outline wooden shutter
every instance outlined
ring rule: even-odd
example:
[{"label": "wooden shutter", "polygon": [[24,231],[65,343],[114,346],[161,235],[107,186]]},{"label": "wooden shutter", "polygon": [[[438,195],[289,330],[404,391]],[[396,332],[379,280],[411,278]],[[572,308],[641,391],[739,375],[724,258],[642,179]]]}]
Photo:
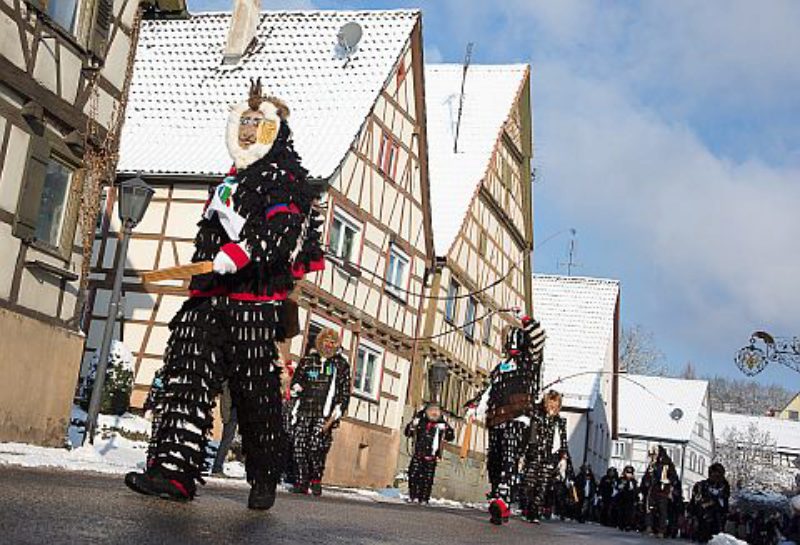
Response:
[{"label": "wooden shutter", "polygon": [[110,32],[110,28],[113,15],[113,0],[96,0],[94,16],[89,36],[89,49],[95,56],[101,59],[105,58],[106,49]]},{"label": "wooden shutter", "polygon": [[42,192],[50,156],[50,145],[45,137],[31,136],[26,164],[19,196],[13,230],[15,236],[29,242],[34,240]]},{"label": "wooden shutter", "polygon": [[31,5],[35,8],[42,12],[46,12],[46,1],[44,0],[26,0],[27,3]]},{"label": "wooden shutter", "polygon": [[66,208],[59,243],[59,252],[65,261],[69,261],[75,242],[75,237],[80,205],[82,200],[84,171],[73,171],[67,196]]}]

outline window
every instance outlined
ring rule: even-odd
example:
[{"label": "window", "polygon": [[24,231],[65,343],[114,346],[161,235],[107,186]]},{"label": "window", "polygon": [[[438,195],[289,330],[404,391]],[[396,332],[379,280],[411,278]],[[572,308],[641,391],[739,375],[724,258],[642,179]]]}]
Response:
[{"label": "window", "polygon": [[696,471],[696,456],[694,452],[691,452],[689,458],[689,469],[693,471]]},{"label": "window", "polygon": [[789,410],[788,413],[788,419],[791,420],[796,421],[800,420],[800,411],[793,410]]},{"label": "window", "polygon": [[463,330],[466,337],[471,340],[474,339],[475,321],[478,302],[474,297],[468,297]]},{"label": "window", "polygon": [[486,256],[487,248],[487,236],[486,231],[479,227],[478,250],[481,256]]},{"label": "window", "polygon": [[698,423],[697,428],[697,432],[699,437],[704,437],[704,427],[702,423]]},{"label": "window", "polygon": [[398,88],[402,84],[405,79],[406,75],[406,70],[405,63],[403,59],[401,59],[398,66],[397,70],[396,83]]},{"label": "window", "polygon": [[63,259],[68,259],[72,251],[78,208],[78,200],[75,195],[74,184],[79,181],[76,172],[68,163],[52,154],[49,141],[44,137],[32,136],[30,141],[23,180],[14,221],[13,232],[15,236],[29,243],[36,244],[46,251],[55,252]]},{"label": "window", "polygon": [[104,220],[106,216],[106,209],[108,202],[108,194],[109,188],[102,188],[99,195],[98,200],[98,210],[96,220],[95,229],[97,234],[101,234],[102,229],[104,224]]},{"label": "window", "polygon": [[50,18],[61,27],[70,32],[74,32],[76,28],[78,0],[44,0],[45,6],[45,11]]},{"label": "window", "polygon": [[405,293],[407,282],[407,277],[410,261],[407,255],[401,252],[393,243],[390,248],[388,268],[386,281],[387,283],[387,291],[399,298],[405,299]]},{"label": "window", "polygon": [[391,178],[395,180],[399,150],[399,145],[387,131],[382,133],[379,155],[378,159],[380,168],[382,172]]},{"label": "window", "polygon": [[334,213],[331,225],[329,244],[331,254],[345,262],[354,262],[354,250],[359,240],[360,228],[356,222],[352,220],[337,209]]},{"label": "window", "polygon": [[626,443],[623,441],[614,441],[612,457],[624,459],[626,454]]},{"label": "window", "polygon": [[314,346],[315,347],[316,338],[324,327],[319,324],[312,321],[309,324],[308,331],[306,337],[306,344],[303,352],[306,356]]},{"label": "window", "polygon": [[700,456],[698,462],[698,473],[702,474],[703,476],[705,473],[705,461],[704,457]]},{"label": "window", "polygon": [[491,345],[492,327],[492,320],[493,314],[488,314],[483,320],[483,343],[487,345]]},{"label": "window", "polygon": [[447,297],[445,308],[445,319],[449,322],[454,323],[457,307],[457,298],[459,289],[459,285],[455,280],[451,280],[450,284],[448,288]]},{"label": "window", "polygon": [[46,174],[40,197],[38,216],[36,224],[35,239],[54,247],[59,246],[63,227],[73,172],[70,168],[51,158],[47,166]]},{"label": "window", "polygon": [[381,352],[378,350],[360,343],[358,347],[355,368],[353,389],[357,393],[372,399],[378,398],[381,367]]}]

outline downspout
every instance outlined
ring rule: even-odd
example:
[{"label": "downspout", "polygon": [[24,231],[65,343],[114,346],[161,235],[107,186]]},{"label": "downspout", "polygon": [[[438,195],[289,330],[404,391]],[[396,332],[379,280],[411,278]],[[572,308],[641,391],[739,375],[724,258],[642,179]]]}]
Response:
[{"label": "downspout", "polygon": [[582,464],[586,465],[588,457],[589,441],[590,437],[591,423],[591,413],[592,409],[588,409],[586,413],[587,425],[586,429],[584,451],[583,460]]}]

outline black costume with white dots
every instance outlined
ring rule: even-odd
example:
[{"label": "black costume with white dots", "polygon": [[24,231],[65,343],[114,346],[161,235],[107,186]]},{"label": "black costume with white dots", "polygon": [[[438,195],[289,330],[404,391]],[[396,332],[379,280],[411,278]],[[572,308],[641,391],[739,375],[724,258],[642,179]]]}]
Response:
[{"label": "black costume with white dots", "polygon": [[[149,451],[152,466],[173,482],[179,483],[189,497],[194,495],[195,481],[202,482],[201,473],[205,467],[207,436],[213,424],[212,408],[225,380],[229,382],[233,404],[237,409],[248,481],[275,484],[282,469],[286,438],[281,423],[282,412],[279,357],[275,343],[284,340],[283,303],[298,277],[324,266],[318,227],[322,224],[312,205],[317,196],[292,146],[288,125],[282,120],[277,137],[268,153],[244,169],[233,171],[211,195],[221,196],[243,221],[239,241],[233,240],[218,214],[204,214],[195,241],[194,262],[211,261],[221,252],[235,256],[236,272],[223,275],[212,273],[194,276],[190,284],[191,296],[170,323],[171,334],[165,355],[164,388],[156,410],[161,418]],[[224,186],[235,189],[223,194]]]},{"label": "black costume with white dots", "polygon": [[[557,492],[554,488],[558,480],[559,462],[567,466],[563,468],[567,476],[572,470],[568,450],[566,426],[566,419],[557,415],[548,415],[540,405],[533,419],[530,438],[526,446],[524,474],[525,508],[530,519],[539,519],[543,508],[546,504],[546,499],[555,497]],[[558,436],[558,446],[554,443]]]},{"label": "black costume with white dots", "polygon": [[[323,477],[327,455],[332,445],[333,435],[333,427],[338,426],[339,419],[347,412],[350,396],[350,370],[348,361],[339,353],[328,359],[324,359],[315,349],[300,361],[294,375],[291,388],[293,397],[292,418],[293,454],[297,472],[295,485],[299,488],[306,488],[311,484],[320,483]],[[330,429],[325,430],[325,423],[332,418]]]},{"label": "black costume with white dots", "polygon": [[508,505],[512,500],[512,492],[518,489],[520,482],[520,463],[527,447],[528,431],[534,411],[534,405],[541,383],[541,369],[545,334],[539,322],[525,317],[522,328],[512,328],[507,335],[504,348],[509,358],[496,365],[491,372],[489,385],[481,395],[477,410],[479,414],[485,411],[489,437],[487,466],[491,485],[490,498],[503,500]]},{"label": "black costume with white dots", "polygon": [[425,410],[418,412],[405,428],[405,436],[414,438],[414,453],[411,459],[408,470],[409,497],[411,501],[428,502],[430,498],[438,460],[440,459],[444,442],[454,441],[455,435],[453,428],[446,421],[443,416],[436,421],[429,420]]}]

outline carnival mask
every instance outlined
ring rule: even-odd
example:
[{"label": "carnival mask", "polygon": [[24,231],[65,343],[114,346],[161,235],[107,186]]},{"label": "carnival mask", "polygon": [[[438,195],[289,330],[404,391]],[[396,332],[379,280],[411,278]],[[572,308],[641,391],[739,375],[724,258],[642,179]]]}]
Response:
[{"label": "carnival mask", "polygon": [[332,357],[336,354],[340,347],[341,343],[338,332],[331,328],[325,328],[318,335],[315,342],[316,349],[323,357],[327,359]]},{"label": "carnival mask", "polygon": [[247,101],[232,106],[229,115],[227,133],[227,146],[230,154],[237,168],[245,168],[268,153],[277,137],[281,124],[289,115],[288,107],[281,101],[274,97],[266,97],[262,96],[261,80],[251,81],[250,95]]}]

